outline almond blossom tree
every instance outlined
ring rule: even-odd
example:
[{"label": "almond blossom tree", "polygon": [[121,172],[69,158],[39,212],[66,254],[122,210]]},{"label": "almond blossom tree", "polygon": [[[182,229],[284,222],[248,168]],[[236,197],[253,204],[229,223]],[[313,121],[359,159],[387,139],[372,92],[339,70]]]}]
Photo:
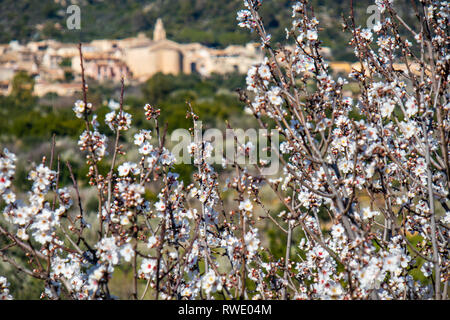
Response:
[{"label": "almond blossom tree", "polygon": [[[0,257],[19,272],[43,281],[45,288],[42,297],[53,299],[115,299],[109,283],[116,269],[125,265],[132,267],[131,299],[447,299],[449,274],[449,187],[450,183],[448,83],[449,79],[448,28],[450,3],[422,0],[415,8],[418,26],[408,26],[394,9],[392,0],[375,0],[383,19],[369,29],[356,26],[353,12],[344,22],[344,27],[352,36],[350,44],[361,64],[345,78],[334,79],[320,50],[319,23],[306,0],[299,1],[292,6],[292,27],[285,31],[293,46],[273,45],[258,12],[262,4],[260,0],[244,0],[244,9],[237,13],[238,25],[257,34],[267,58],[247,71],[247,87],[239,96],[264,130],[273,125],[283,138],[281,145],[270,149],[283,165],[276,177],[263,175],[264,161],[246,167],[234,160],[223,163],[233,176],[223,185],[215,168],[209,161],[214,147],[210,141],[197,140],[189,146],[195,170],[192,183],[186,186],[174,169],[175,157],[167,147],[167,128],[159,122],[160,110],[149,104],[144,107],[149,127],[133,135],[140,161],[132,162],[126,156],[128,150],[120,143],[132,126],[132,116],[123,109],[124,83],[119,104],[106,115],[105,121],[114,134],[111,142],[100,130],[94,106],[89,103],[82,59],[83,99],[76,102],[73,109],[76,116],[84,121],[85,130],[77,143],[86,158],[89,182],[97,197],[96,222],[89,225],[85,207],[70,162],[61,163],[53,145],[49,160],[45,157],[28,175],[32,186],[25,199],[13,190],[16,156],[5,148],[0,154],[0,191],[4,204],[0,233],[7,246],[0,248]],[[257,222],[264,218],[286,235],[285,256],[277,258],[263,244],[263,235]],[[261,193],[262,187],[271,190],[285,210],[276,212],[268,208]],[[350,81],[358,83],[361,93],[355,100],[344,96],[344,86]],[[0,276],[0,299],[12,299],[6,278]],[[28,259],[24,265],[8,253],[13,248],[23,251]],[[70,173],[72,185],[60,187],[60,177],[64,169]],[[196,130],[199,119],[189,103],[187,114]],[[158,188],[157,200],[150,200],[146,194],[150,186]],[[416,268],[431,282],[422,283],[411,274]],[[232,206],[225,201],[225,188],[233,196]],[[98,164],[108,164],[109,171],[103,175]],[[396,64],[403,63],[407,69],[398,71]],[[322,215],[327,215],[332,225],[326,225]]]},{"label": "almond blossom tree", "polygon": [[[448,257],[449,189],[450,179],[448,82],[449,78],[448,29],[449,2],[423,1],[415,8],[419,29],[408,26],[393,8],[393,1],[376,0],[382,19],[371,30],[355,25],[354,11],[343,25],[352,35],[351,44],[360,63],[359,70],[354,69],[349,76],[359,84],[361,93],[356,102],[343,95],[343,87],[348,80],[340,78],[334,81],[321,54],[317,20],[305,0],[292,6],[292,25],[286,36],[296,42],[293,49],[273,46],[258,13],[262,1],[244,1],[246,8],[238,14],[239,25],[256,31],[267,54],[266,62],[250,70],[247,79],[248,93],[241,95],[262,126],[266,126],[265,117],[271,118],[285,139],[280,148],[280,160],[285,164],[281,189],[278,184],[272,187],[287,208],[288,235],[297,225],[305,232],[306,238],[299,246],[306,257],[294,265],[289,262],[290,252],[286,251],[285,280],[294,286],[294,297],[306,299],[315,298],[385,298],[390,299],[447,298],[449,271]],[[418,257],[426,261],[421,268],[426,276],[432,277],[433,287],[421,285],[408,272],[417,266]],[[317,213],[325,209],[333,223],[330,231],[325,234]],[[408,237],[418,233],[422,242],[414,247]],[[399,32],[403,28],[413,36],[415,45]],[[395,63],[406,64],[406,71],[396,70]],[[361,203],[362,194],[369,195],[369,204]],[[445,214],[438,216],[437,206],[441,206]],[[312,91],[307,85],[312,82],[316,88]],[[417,73],[412,66],[420,66]]]}]

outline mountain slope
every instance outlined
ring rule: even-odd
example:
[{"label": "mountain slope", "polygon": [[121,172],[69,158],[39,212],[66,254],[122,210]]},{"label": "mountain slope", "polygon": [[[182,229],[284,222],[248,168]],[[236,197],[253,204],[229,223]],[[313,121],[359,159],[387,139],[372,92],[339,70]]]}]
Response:
[{"label": "mountain slope", "polygon": [[[214,1],[210,0],[90,0],[68,1],[64,0],[1,0],[0,5],[0,44],[16,39],[22,41],[45,39],[50,38],[67,42],[87,41],[102,38],[121,38],[134,36],[139,32],[144,32],[151,36],[155,21],[159,16],[163,19],[169,38],[179,42],[200,42],[207,45],[220,46],[246,43],[255,37],[247,31],[236,26],[236,12],[243,7],[242,0]],[[345,48],[348,37],[341,32],[342,14],[348,15],[350,0],[312,0],[312,4],[324,30],[320,36],[324,44],[331,47],[336,58],[350,60],[353,56],[351,50]],[[261,10],[261,14],[274,41],[283,41],[285,34],[284,28],[289,26],[293,0],[265,0]],[[68,30],[66,26],[66,7],[72,3],[77,3],[81,9],[81,30]],[[362,25],[369,15],[365,9],[374,2],[370,0],[354,1],[358,20]]]}]

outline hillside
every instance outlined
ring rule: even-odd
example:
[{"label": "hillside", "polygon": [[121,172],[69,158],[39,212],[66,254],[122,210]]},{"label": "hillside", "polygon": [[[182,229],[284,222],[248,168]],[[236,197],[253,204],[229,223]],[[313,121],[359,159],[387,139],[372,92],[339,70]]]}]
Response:
[{"label": "hillside", "polygon": [[[243,7],[242,0],[213,1],[209,0],[103,0],[81,0],[77,1],[55,0],[2,0],[0,4],[0,43],[5,43],[15,39],[22,41],[45,39],[50,38],[67,42],[88,41],[101,38],[122,38],[135,35],[139,32],[151,33],[158,16],[163,19],[169,38],[179,42],[200,42],[207,45],[222,47],[231,44],[243,44],[253,39],[250,33],[236,26],[236,12]],[[342,14],[348,15],[350,0],[312,0],[312,4],[324,30],[321,38],[325,45],[331,47],[337,60],[352,60],[353,56],[352,51],[346,47],[346,36],[341,32]],[[293,0],[265,0],[261,13],[265,22],[275,41],[283,41],[285,35],[284,28],[289,26]],[[66,25],[66,7],[72,3],[78,3],[81,9],[81,30],[67,30]],[[368,0],[354,1],[358,21],[363,25],[368,16],[366,9],[374,1]],[[405,1],[402,5],[408,7]]]}]

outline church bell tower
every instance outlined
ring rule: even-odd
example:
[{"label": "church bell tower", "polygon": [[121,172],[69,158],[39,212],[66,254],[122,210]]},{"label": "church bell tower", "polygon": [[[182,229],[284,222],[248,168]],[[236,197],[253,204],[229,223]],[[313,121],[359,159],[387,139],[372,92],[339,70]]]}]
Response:
[{"label": "church bell tower", "polygon": [[166,32],[163,25],[161,18],[158,18],[156,22],[156,24],[153,35],[153,39],[154,41],[158,41],[165,40],[166,38]]}]

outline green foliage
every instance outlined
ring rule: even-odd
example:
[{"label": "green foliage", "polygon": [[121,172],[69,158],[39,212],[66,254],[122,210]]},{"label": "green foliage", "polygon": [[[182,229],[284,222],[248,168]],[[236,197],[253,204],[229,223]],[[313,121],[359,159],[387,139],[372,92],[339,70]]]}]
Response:
[{"label": "green foliage", "polygon": [[186,119],[186,115],[188,108],[186,102],[191,102],[196,113],[206,125],[217,126],[222,120],[234,115],[242,114],[243,106],[238,100],[237,96],[220,92],[220,89],[242,87],[245,82],[244,76],[235,74],[227,75],[213,75],[209,78],[203,78],[198,75],[186,75],[182,74],[177,76],[158,73],[148,80],[143,86],[142,91],[145,101],[161,109],[161,121],[169,125],[168,130],[170,132],[178,128],[183,128],[188,129],[192,124],[190,119]]},{"label": "green foliage", "polygon": [[74,78],[74,76],[72,72],[70,71],[64,71],[64,81],[67,82],[71,82]]},{"label": "green foliage", "polygon": [[10,96],[13,98],[16,104],[20,103],[24,107],[30,106],[34,104],[36,100],[33,96],[34,83],[34,79],[24,71],[19,71],[14,77],[12,81],[12,88]]},{"label": "green foliage", "polygon": [[184,164],[179,164],[174,166],[174,170],[172,170],[180,175],[179,180],[183,181],[185,185],[187,185],[192,182],[192,176],[194,169],[192,165]]},{"label": "green foliage", "polygon": [[279,259],[280,258],[285,256],[286,250],[286,245],[287,235],[277,228],[271,228],[267,230],[267,236],[269,240],[269,248],[270,252],[274,257]]},{"label": "green foliage", "polygon": [[74,117],[71,109],[62,109],[53,111],[51,107],[40,106],[39,108],[25,111],[23,107],[17,106],[13,103],[7,105],[5,109],[2,109],[2,114],[8,114],[8,117],[2,117],[0,120],[0,125],[2,125],[2,133],[19,138],[27,139],[31,142],[36,140],[32,138],[46,139],[50,139],[52,135],[63,136],[67,135],[73,137],[78,136],[81,132],[81,122]]},{"label": "green foliage", "polygon": [[63,58],[59,65],[62,67],[71,67],[72,65],[72,60],[69,58]]}]

